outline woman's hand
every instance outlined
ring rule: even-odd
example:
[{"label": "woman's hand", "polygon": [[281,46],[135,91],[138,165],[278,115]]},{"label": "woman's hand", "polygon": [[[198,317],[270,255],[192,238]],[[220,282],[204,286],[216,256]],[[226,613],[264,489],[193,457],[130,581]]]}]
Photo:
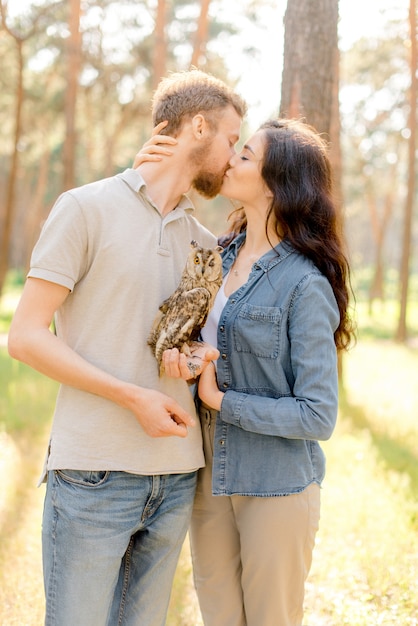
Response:
[{"label": "woman's hand", "polygon": [[198,394],[201,400],[208,406],[216,410],[220,411],[224,393],[218,389],[215,366],[212,361],[205,367],[200,376],[198,386]]},{"label": "woman's hand", "polygon": [[198,377],[206,367],[219,357],[219,351],[212,346],[204,342],[195,341],[190,344],[190,354],[187,356],[176,348],[169,349],[163,352],[162,363],[165,374],[170,377],[175,378],[181,378],[184,380],[192,380]]},{"label": "woman's hand", "polygon": [[168,121],[163,121],[154,128],[151,137],[142,147],[136,155],[134,160],[133,167],[134,169],[143,163],[152,161],[154,162],[162,160],[163,156],[172,156],[173,152],[172,150],[168,149],[168,146],[174,146],[177,144],[177,140],[171,136],[158,134],[167,126]]}]

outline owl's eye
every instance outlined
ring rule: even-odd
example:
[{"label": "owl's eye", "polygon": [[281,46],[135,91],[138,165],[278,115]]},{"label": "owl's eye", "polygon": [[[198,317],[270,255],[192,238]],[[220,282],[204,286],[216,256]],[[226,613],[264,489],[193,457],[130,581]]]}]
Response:
[{"label": "owl's eye", "polygon": [[194,258],[194,262],[196,265],[200,264],[200,259],[197,257]]}]

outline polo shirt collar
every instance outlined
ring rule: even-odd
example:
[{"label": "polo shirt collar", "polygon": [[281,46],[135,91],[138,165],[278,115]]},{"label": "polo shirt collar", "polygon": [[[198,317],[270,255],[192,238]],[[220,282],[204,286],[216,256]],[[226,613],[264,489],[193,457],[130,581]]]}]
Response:
[{"label": "polo shirt collar", "polygon": [[[147,196],[146,189],[146,183],[141,175],[138,170],[129,168],[122,172],[118,175],[137,193],[143,192]],[[191,200],[187,195],[183,194],[182,198],[174,210],[181,209],[187,212],[194,212],[194,206]]]}]

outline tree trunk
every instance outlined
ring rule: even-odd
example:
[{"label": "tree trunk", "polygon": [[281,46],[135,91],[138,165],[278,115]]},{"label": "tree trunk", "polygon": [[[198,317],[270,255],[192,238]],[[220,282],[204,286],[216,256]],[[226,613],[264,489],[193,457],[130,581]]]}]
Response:
[{"label": "tree trunk", "polygon": [[25,248],[27,251],[25,262],[25,268],[29,268],[32,250],[40,234],[42,223],[49,211],[49,207],[45,207],[44,200],[47,192],[49,167],[51,154],[50,148],[46,148],[43,152],[40,158],[36,185],[32,200],[30,204],[30,210],[23,227],[25,234],[25,239],[26,243]]},{"label": "tree trunk", "polygon": [[[332,70],[334,78],[331,93],[332,100],[331,107],[331,118],[329,126],[330,149],[329,147],[330,158],[332,165],[333,185],[335,201],[338,207],[339,225],[339,230],[341,235],[341,239],[344,240],[343,198],[342,177],[342,172],[343,168],[340,137],[341,127],[339,105],[339,79],[340,75],[339,68],[340,58],[337,39],[335,48],[332,53]],[[338,379],[343,386],[343,353],[340,351],[337,356]],[[346,253],[348,257],[348,251]]]},{"label": "tree trunk", "polygon": [[406,342],[408,336],[407,323],[408,290],[409,284],[409,270],[411,251],[412,227],[413,208],[415,188],[415,161],[416,139],[416,130],[417,118],[416,113],[417,91],[417,40],[416,17],[416,0],[410,0],[409,12],[410,26],[411,51],[410,64],[411,85],[410,90],[410,107],[409,124],[410,134],[408,148],[408,184],[404,215],[404,225],[402,251],[402,257],[400,273],[400,313],[396,335],[396,339],[401,342]]},{"label": "tree trunk", "polygon": [[166,69],[167,48],[165,31],[166,25],[166,0],[158,0],[154,38],[155,42],[154,51],[153,69],[152,80],[152,88],[155,90],[161,78],[165,75]]},{"label": "tree trunk", "polygon": [[383,302],[385,298],[384,289],[384,242],[391,215],[392,215],[394,202],[393,193],[397,187],[396,182],[396,165],[394,164],[391,169],[391,183],[389,186],[389,191],[386,193],[383,214],[380,218],[377,210],[375,194],[371,189],[368,195],[368,202],[370,217],[372,234],[376,248],[375,269],[369,292],[369,313],[372,314],[373,300],[379,297]]},{"label": "tree trunk", "polygon": [[[342,165],[340,141],[339,86],[338,14],[338,0],[288,0],[284,21],[285,26],[284,55],[281,95],[280,115],[284,117],[302,118],[330,140],[330,157],[333,168],[333,177],[334,193],[340,216],[340,229],[343,233],[342,204]],[[343,372],[342,353],[338,359],[339,378],[342,382]]]},{"label": "tree trunk", "polygon": [[13,151],[11,157],[10,170],[7,183],[5,203],[0,229],[1,236],[0,241],[0,294],[1,294],[8,269],[9,261],[9,253],[15,197],[15,188],[18,169],[19,153],[18,148],[21,135],[23,99],[24,99],[23,84],[23,70],[24,66],[23,51],[23,41],[17,37],[14,37],[17,48],[18,72],[16,90],[15,118],[14,122],[15,126],[14,133]]},{"label": "tree trunk", "polygon": [[66,136],[65,135],[63,160],[64,164],[64,190],[72,188],[76,185],[75,165],[77,140],[76,135],[76,111],[78,88],[78,84],[81,61],[81,39],[80,24],[81,0],[69,0],[69,7],[70,11],[69,20],[70,37],[68,39],[67,53],[68,57],[68,78],[65,102]]},{"label": "tree trunk", "polygon": [[302,117],[320,132],[330,134],[334,111],[335,84],[339,82],[336,72],[338,65],[338,0],[288,0],[284,21],[285,26],[284,55],[281,96],[280,115],[288,117]]},{"label": "tree trunk", "polygon": [[194,42],[193,55],[192,53],[191,65],[197,67],[202,67],[205,63],[205,52],[208,36],[208,15],[210,3],[210,0],[201,0],[201,7],[196,34]]}]

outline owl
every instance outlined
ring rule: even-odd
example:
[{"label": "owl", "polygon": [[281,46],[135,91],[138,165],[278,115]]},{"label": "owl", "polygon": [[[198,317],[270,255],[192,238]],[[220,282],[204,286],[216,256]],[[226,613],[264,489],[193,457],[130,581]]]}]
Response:
[{"label": "owl", "polygon": [[[158,362],[161,376],[163,370],[162,365],[162,354],[167,349],[176,347],[190,357],[190,343],[198,339],[200,332],[206,321],[209,312],[213,305],[215,297],[222,283],[222,263],[220,253],[222,248],[218,246],[212,249],[207,249],[199,246],[193,239],[179,285],[172,295],[162,302],[152,328],[148,341]],[[189,367],[193,375],[193,368],[190,362]]]}]

